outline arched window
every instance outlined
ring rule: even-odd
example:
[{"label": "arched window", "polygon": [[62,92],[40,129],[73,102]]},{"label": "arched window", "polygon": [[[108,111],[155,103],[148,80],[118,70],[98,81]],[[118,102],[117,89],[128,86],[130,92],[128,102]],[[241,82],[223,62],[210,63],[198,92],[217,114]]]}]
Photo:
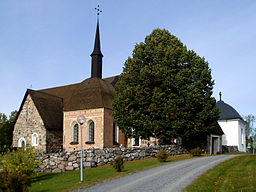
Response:
[{"label": "arched window", "polygon": [[119,128],[114,122],[113,124],[113,142],[114,146],[116,144],[118,144],[119,140]]},{"label": "arched window", "polygon": [[92,120],[89,125],[89,140],[90,142],[94,142],[94,123]]},{"label": "arched window", "polygon": [[73,141],[74,143],[78,143],[78,134],[79,136],[78,131],[79,131],[78,128],[78,124],[76,123],[73,127]]},{"label": "arched window", "polygon": [[38,146],[38,134],[37,133],[33,133],[32,136],[32,146]]},{"label": "arched window", "polygon": [[18,143],[18,147],[25,149],[26,145],[26,141],[23,137],[19,139]]}]

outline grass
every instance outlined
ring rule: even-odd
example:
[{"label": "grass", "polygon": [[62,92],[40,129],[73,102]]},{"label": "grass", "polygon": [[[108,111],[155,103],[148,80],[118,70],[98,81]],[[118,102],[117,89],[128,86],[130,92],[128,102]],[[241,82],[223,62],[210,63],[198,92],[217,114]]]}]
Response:
[{"label": "grass", "polygon": [[246,192],[251,192],[256,191],[256,155],[243,155],[230,160],[229,160],[218,165],[201,176],[183,191],[187,192],[213,192],[211,191],[218,192]]},{"label": "grass", "polygon": [[[84,183],[80,183],[80,171],[73,171],[60,173],[56,174],[50,173],[38,173],[32,176],[32,185],[29,189],[29,191],[34,192],[67,191],[75,189],[92,185],[101,182],[126,175],[165,164],[165,163],[161,163],[155,159],[148,159],[125,162],[124,168],[122,172],[117,172],[113,167],[109,165],[105,165],[100,167],[87,169],[84,172]],[[189,159],[193,157],[190,155],[180,155],[176,156],[170,156],[166,163],[168,163],[176,161]]]}]

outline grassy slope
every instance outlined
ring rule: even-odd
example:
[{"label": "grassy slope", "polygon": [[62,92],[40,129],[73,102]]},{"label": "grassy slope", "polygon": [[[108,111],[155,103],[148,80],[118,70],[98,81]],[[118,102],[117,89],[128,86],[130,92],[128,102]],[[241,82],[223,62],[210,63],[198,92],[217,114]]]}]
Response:
[{"label": "grassy slope", "polygon": [[228,191],[251,192],[256,191],[256,155],[243,155],[222,163],[218,165],[204,174],[200,177],[184,190],[186,192],[199,192],[216,191],[223,192],[221,191],[230,192]]},{"label": "grassy slope", "polygon": [[[103,166],[95,168],[87,169],[84,172],[85,176],[84,177],[85,182],[81,184],[80,181],[80,171],[75,171],[67,172],[56,174],[50,174],[42,173],[32,176],[33,181],[32,185],[28,190],[38,192],[62,191],[66,191],[84,186],[88,186],[100,182],[125,175],[157,166],[164,164],[159,162],[155,159],[146,159],[142,160],[127,162],[125,162],[125,166],[123,172],[117,172],[112,166],[108,165]],[[171,162],[181,160],[192,158],[190,155],[182,155],[176,156],[169,157],[167,162]]]}]

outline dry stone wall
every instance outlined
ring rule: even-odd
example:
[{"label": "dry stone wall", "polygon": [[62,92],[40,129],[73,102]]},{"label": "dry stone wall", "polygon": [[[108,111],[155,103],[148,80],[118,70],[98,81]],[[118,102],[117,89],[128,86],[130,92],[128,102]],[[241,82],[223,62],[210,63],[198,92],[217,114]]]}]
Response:
[{"label": "dry stone wall", "polygon": [[[189,152],[182,147],[177,145],[169,145],[167,146],[155,146],[139,148],[115,148],[93,149],[88,149],[84,151],[84,156],[83,158],[85,167],[94,167],[106,164],[113,162],[116,157],[120,155],[124,157],[125,161],[129,161],[156,157],[156,156],[160,150],[165,149],[169,155],[174,155],[185,154]],[[39,154],[39,158],[43,161],[42,165],[35,171],[44,172],[62,172],[67,171],[78,170],[80,166],[80,151],[76,151],[72,152],[64,152],[48,154]]]}]

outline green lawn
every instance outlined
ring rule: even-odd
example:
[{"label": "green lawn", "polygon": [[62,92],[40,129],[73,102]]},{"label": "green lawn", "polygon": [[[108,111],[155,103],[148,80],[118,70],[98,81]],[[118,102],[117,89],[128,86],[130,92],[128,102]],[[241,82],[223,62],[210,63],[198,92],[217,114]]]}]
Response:
[{"label": "green lawn", "polygon": [[[112,166],[108,165],[103,166],[95,168],[87,169],[84,172],[84,178],[85,182],[80,184],[80,171],[73,171],[56,174],[48,173],[49,174],[43,173],[35,174],[32,178],[32,186],[28,189],[32,192],[66,191],[84,186],[88,186],[100,182],[125,175],[157,166],[164,164],[159,162],[155,159],[147,159],[143,160],[125,162],[125,166],[123,172],[117,172]],[[173,156],[169,157],[167,163],[170,162],[182,160],[192,158],[192,156],[188,155],[181,155],[179,156]]]},{"label": "green lawn", "polygon": [[200,177],[184,190],[186,192],[224,192],[222,191],[229,192],[256,192],[256,155],[243,155],[222,163],[218,165],[204,174]]}]

